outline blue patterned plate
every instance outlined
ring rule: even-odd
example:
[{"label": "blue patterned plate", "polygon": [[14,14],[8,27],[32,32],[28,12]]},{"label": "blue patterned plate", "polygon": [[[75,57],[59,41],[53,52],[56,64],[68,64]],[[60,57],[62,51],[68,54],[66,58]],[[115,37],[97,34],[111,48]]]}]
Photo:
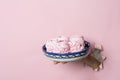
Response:
[{"label": "blue patterned plate", "polygon": [[47,52],[46,49],[45,45],[42,47],[43,51],[48,58],[54,61],[65,62],[79,60],[84,58],[90,53],[88,52],[90,47],[90,43],[86,41],[84,42],[85,44],[85,48],[81,51],[77,52],[67,53],[62,54],[58,53]]}]

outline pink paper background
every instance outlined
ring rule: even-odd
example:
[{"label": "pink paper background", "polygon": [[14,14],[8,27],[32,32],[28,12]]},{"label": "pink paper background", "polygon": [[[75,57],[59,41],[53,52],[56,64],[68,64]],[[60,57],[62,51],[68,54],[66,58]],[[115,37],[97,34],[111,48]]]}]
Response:
[{"label": "pink paper background", "polygon": [[[0,0],[0,80],[120,80],[120,46],[119,48],[120,42],[120,0]],[[79,62],[77,62],[69,63],[65,65],[61,64],[55,65],[43,55],[41,48],[44,43],[51,38],[56,37],[60,35],[73,35],[71,34],[76,34],[85,36],[86,40],[89,40],[95,42],[100,43],[104,46],[104,50],[103,55],[107,56],[107,60],[105,62],[105,68],[99,72],[95,72],[90,69],[92,68],[87,67],[83,67],[83,65]]]}]

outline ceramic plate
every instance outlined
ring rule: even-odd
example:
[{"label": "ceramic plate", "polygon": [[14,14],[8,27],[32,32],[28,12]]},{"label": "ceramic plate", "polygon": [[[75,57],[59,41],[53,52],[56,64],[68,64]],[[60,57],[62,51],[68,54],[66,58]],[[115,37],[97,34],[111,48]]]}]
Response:
[{"label": "ceramic plate", "polygon": [[89,53],[90,43],[86,41],[84,42],[85,44],[85,48],[81,51],[77,52],[67,53],[62,54],[58,53],[47,52],[46,49],[45,44],[42,48],[46,56],[51,60],[61,62],[67,62],[71,61],[80,60],[86,57]]}]

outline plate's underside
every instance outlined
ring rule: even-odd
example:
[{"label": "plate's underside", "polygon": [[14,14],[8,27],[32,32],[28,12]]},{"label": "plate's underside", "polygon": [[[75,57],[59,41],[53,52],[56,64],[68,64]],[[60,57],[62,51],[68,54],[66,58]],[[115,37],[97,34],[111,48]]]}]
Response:
[{"label": "plate's underside", "polygon": [[80,60],[86,57],[89,53],[90,52],[86,53],[85,53],[78,55],[79,54],[75,55],[63,56],[56,56],[45,54],[50,60],[61,62],[66,62],[73,61]]}]

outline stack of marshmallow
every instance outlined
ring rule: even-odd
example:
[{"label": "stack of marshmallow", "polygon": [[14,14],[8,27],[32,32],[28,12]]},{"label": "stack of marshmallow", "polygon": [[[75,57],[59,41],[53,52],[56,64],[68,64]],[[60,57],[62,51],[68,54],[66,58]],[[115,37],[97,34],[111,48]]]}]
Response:
[{"label": "stack of marshmallow", "polygon": [[48,52],[59,53],[64,54],[65,53],[76,52],[80,51],[84,49],[84,38],[81,36],[74,35],[74,36],[67,37],[65,36],[60,36],[57,38],[51,39],[53,40],[47,41],[47,43],[45,44],[47,51]]}]

